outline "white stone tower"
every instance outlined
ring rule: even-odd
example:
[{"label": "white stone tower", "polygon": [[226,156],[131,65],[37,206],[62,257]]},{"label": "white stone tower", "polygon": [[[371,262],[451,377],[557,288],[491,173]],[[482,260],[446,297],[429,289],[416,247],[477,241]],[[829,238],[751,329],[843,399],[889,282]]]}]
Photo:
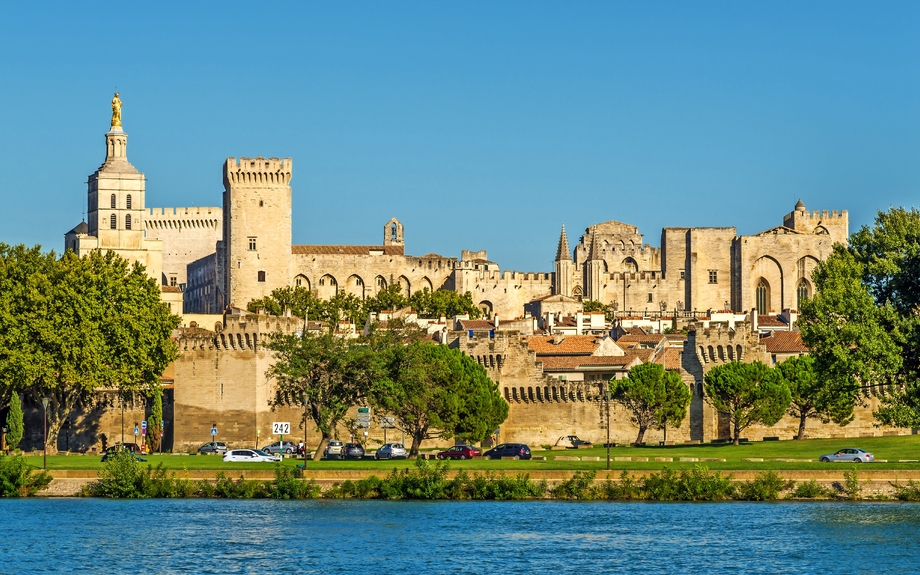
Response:
[{"label": "white stone tower", "polygon": [[245,309],[249,301],[269,295],[274,288],[291,285],[292,235],[292,196],[290,182],[292,175],[292,162],[290,158],[231,158],[224,163],[223,223],[224,228],[223,241],[219,251],[218,272],[224,287],[225,303]]},{"label": "white stone tower", "polygon": [[563,224],[559,240],[555,262],[554,289],[554,294],[572,297],[572,285],[573,273],[575,268],[568,242],[564,224]]},{"label": "white stone tower", "polygon": [[120,112],[121,102],[116,93],[113,103],[113,114],[110,130],[105,134],[106,148],[105,162],[88,179],[88,198],[87,221],[85,225],[79,225],[65,235],[65,249],[71,249],[82,256],[91,250],[113,251],[129,261],[143,263],[149,275],[162,285],[162,250],[160,241],[146,240],[144,230],[145,198],[145,177],[127,159],[127,135],[122,129]]}]

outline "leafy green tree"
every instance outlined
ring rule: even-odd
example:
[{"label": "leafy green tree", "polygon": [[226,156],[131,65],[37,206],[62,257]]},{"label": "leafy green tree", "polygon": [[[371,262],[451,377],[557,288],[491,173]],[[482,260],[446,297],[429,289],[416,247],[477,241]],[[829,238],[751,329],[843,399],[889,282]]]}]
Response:
[{"label": "leafy green tree", "polygon": [[732,438],[735,445],[740,444],[740,433],[752,425],[760,423],[771,427],[780,420],[790,405],[791,395],[779,372],[760,362],[750,363],[731,362],[712,368],[704,377],[704,387],[707,401],[718,411],[728,416],[732,431]]},{"label": "leafy green tree", "polygon": [[595,300],[583,300],[583,311],[587,313],[588,312],[607,312],[608,306],[602,302]]},{"label": "leafy green tree", "polygon": [[791,394],[791,402],[788,410],[788,414],[799,419],[799,426],[796,440],[804,439],[807,418],[817,418],[825,423],[832,421],[844,426],[854,418],[855,396],[859,390],[855,379],[849,378],[841,383],[829,377],[819,377],[816,371],[814,358],[810,356],[802,356],[788,359],[778,364],[776,368],[780,373]]},{"label": "leafy green tree", "polygon": [[365,299],[367,313],[378,313],[382,311],[392,311],[402,309],[409,306],[409,300],[403,295],[399,284],[392,284],[381,290],[375,296]]},{"label": "leafy green tree", "polygon": [[327,303],[316,297],[314,293],[302,286],[285,286],[274,290],[267,296],[251,301],[247,306],[248,311],[255,313],[261,312],[271,315],[280,316],[289,311],[295,316],[312,320],[324,320],[330,316]]},{"label": "leafy green tree", "polygon": [[163,369],[179,355],[170,335],[180,322],[160,300],[160,287],[139,264],[132,265],[112,252],[96,252],[80,257],[69,251],[59,258],[52,252],[44,255],[39,248],[0,246],[0,289],[4,311],[0,318],[0,381],[13,381],[37,403],[43,398],[49,398],[47,443],[54,448],[62,424],[76,407],[93,404],[98,389],[114,389],[143,393],[158,387]]},{"label": "leafy green tree", "polygon": [[24,427],[23,414],[20,397],[18,392],[14,391],[11,395],[9,409],[6,420],[7,433],[6,438],[8,449],[13,450],[17,449],[24,435]]},{"label": "leafy green tree", "polygon": [[276,361],[266,374],[277,382],[276,396],[269,402],[274,406],[305,406],[308,415],[323,436],[314,454],[314,460],[319,460],[326,445],[335,432],[336,426],[344,419],[349,408],[358,404],[366,395],[378,372],[373,354],[369,348],[335,336],[330,330],[319,334],[305,332],[301,335],[277,333],[271,336],[265,345],[273,352]]},{"label": "leafy green tree", "polygon": [[151,452],[161,449],[161,436],[163,417],[162,394],[162,389],[157,389],[152,395],[151,413],[147,421],[147,434],[146,441],[150,451]]},{"label": "leafy green tree", "polygon": [[631,413],[631,420],[638,428],[637,444],[642,444],[645,433],[650,426],[661,430],[666,426],[679,427],[686,415],[691,399],[691,392],[676,372],[666,371],[662,365],[655,363],[644,363],[631,368],[627,377],[619,380],[614,379],[610,381],[611,400],[621,405]]},{"label": "leafy green tree", "polygon": [[382,374],[375,382],[371,398],[378,409],[395,416],[404,432],[412,438],[410,456],[416,456],[423,440],[446,437],[472,442],[481,441],[508,417],[508,406],[501,397],[496,384],[489,379],[483,367],[458,350],[424,341],[415,341],[407,345],[397,342],[387,346],[375,345],[376,352],[382,361]]},{"label": "leafy green tree", "polygon": [[414,311],[418,313],[419,317],[428,318],[438,318],[442,316],[449,318],[466,314],[472,319],[477,319],[481,317],[481,310],[474,303],[470,291],[462,294],[449,290],[437,290],[433,292],[425,289],[415,292],[409,299],[409,303]]}]

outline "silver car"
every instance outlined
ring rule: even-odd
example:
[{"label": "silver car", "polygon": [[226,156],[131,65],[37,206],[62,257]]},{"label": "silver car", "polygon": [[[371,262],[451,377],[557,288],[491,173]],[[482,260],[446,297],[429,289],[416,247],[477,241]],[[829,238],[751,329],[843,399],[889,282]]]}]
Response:
[{"label": "silver car", "polygon": [[387,443],[378,448],[374,456],[375,459],[403,459],[407,458],[407,451],[402,443]]},{"label": "silver car", "polygon": [[858,463],[874,461],[874,455],[862,449],[856,448],[843,448],[832,454],[822,455],[819,460],[822,462],[847,461]]},{"label": "silver car", "polygon": [[324,457],[330,459],[341,459],[342,457],[343,442],[339,440],[330,440],[327,445],[323,453]]},{"label": "silver car", "polygon": [[286,441],[282,444],[278,442],[273,443],[262,448],[261,451],[274,455],[278,455],[282,452],[289,455],[298,452],[298,446],[290,442]]}]

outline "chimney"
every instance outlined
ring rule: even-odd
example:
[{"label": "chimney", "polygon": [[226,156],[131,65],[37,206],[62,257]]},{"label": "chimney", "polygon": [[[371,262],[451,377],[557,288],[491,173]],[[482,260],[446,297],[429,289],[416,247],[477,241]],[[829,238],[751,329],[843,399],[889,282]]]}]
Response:
[{"label": "chimney", "polygon": [[582,335],[583,331],[584,315],[582,311],[576,311],[576,335]]},{"label": "chimney", "polygon": [[546,318],[546,330],[548,334],[552,334],[554,326],[554,315],[552,312],[548,312]]},{"label": "chimney", "polygon": [[758,322],[758,313],[756,308],[751,310],[751,315],[752,331],[756,333],[759,331]]},{"label": "chimney", "polygon": [[494,317],[494,328],[497,329],[499,328],[499,318],[498,314],[495,314]]}]

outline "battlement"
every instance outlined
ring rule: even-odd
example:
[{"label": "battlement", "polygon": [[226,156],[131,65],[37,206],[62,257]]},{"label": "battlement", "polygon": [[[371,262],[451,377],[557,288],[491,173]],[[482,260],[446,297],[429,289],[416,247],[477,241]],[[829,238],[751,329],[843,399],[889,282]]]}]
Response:
[{"label": "battlement", "polygon": [[224,180],[225,186],[233,184],[240,185],[263,185],[280,184],[285,185],[289,184],[292,174],[292,158],[265,158],[261,157],[251,158],[242,157],[238,159],[230,156],[224,164]]},{"label": "battlement", "polygon": [[146,229],[211,228],[217,228],[221,226],[222,220],[222,209],[218,207],[181,207],[177,208],[148,208],[144,223]]},{"label": "battlement", "polygon": [[189,328],[180,330],[176,342],[181,351],[198,350],[239,351],[258,351],[263,338],[277,332],[288,334],[294,333],[303,327],[303,320],[299,319],[247,313],[243,315],[226,315],[223,323],[216,324],[214,332],[199,328]]}]

